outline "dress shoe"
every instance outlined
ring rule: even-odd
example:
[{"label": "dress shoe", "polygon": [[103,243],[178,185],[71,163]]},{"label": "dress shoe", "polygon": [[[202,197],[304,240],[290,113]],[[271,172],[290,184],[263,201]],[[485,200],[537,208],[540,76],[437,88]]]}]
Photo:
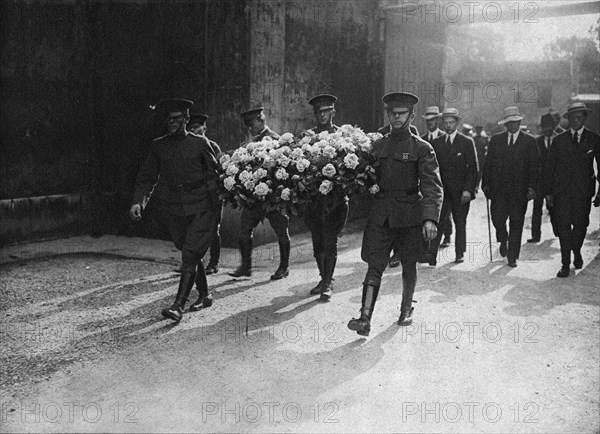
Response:
[{"label": "dress shoe", "polygon": [[289,269],[285,268],[286,269],[281,268],[278,268],[274,274],[269,278],[272,280],[279,280],[289,276]]},{"label": "dress shoe", "polygon": [[422,263],[426,263],[430,265],[431,266],[435,266],[437,265],[437,261],[435,256],[431,254],[426,254],[417,262]]},{"label": "dress shoe", "polygon": [[570,270],[568,266],[564,266],[564,264],[558,273],[557,272],[557,277],[562,278],[568,277],[570,273]]},{"label": "dress shoe", "polygon": [[359,319],[351,319],[348,324],[348,328],[351,330],[356,331],[358,335],[365,336],[369,336],[370,332],[370,319],[365,315],[363,313]]},{"label": "dress shoe", "polygon": [[389,263],[389,267],[391,268],[395,268],[399,266],[400,265],[400,261],[395,259],[390,259]]},{"label": "dress shoe", "polygon": [[582,269],[583,265],[583,260],[581,254],[582,253],[574,253],[574,258],[573,263],[575,268],[578,269]]},{"label": "dress shoe", "polygon": [[213,302],[213,300],[211,296],[203,296],[198,299],[195,303],[190,306],[189,310],[192,312],[198,311],[204,308],[207,308],[212,306]]},{"label": "dress shoe", "polygon": [[328,285],[324,286],[320,297],[320,300],[324,301],[328,301],[331,299],[333,288],[333,284],[331,283]]},{"label": "dress shoe", "polygon": [[398,325],[404,326],[412,324],[413,320],[412,315],[414,308],[412,307],[408,309],[402,309],[401,314],[398,321]]},{"label": "dress shoe", "polygon": [[315,287],[310,290],[309,294],[312,295],[318,295],[322,293],[323,291],[323,285],[324,283],[322,279]]},{"label": "dress shoe", "polygon": [[464,257],[462,254],[461,256],[457,256],[454,262],[458,264],[459,263],[463,263],[464,261]]},{"label": "dress shoe", "polygon": [[214,274],[218,273],[219,269],[217,264],[210,264],[206,267],[205,272],[205,274],[208,275]]},{"label": "dress shoe", "polygon": [[506,257],[508,252],[507,242],[505,241],[503,242],[501,242],[499,250],[501,257]]},{"label": "dress shoe", "polygon": [[450,237],[445,237],[443,241],[440,245],[441,248],[446,248],[451,244],[451,240]]},{"label": "dress shoe", "polygon": [[183,311],[180,307],[179,305],[175,304],[169,308],[165,309],[162,310],[162,316],[168,319],[170,319],[177,322],[181,321],[183,313]]},{"label": "dress shoe", "polygon": [[518,267],[517,266],[517,261],[515,260],[509,260],[508,262],[508,266],[514,268]]},{"label": "dress shoe", "polygon": [[234,272],[229,273],[229,276],[237,278],[242,277],[250,277],[252,274],[251,269],[249,269],[242,267],[237,268]]},{"label": "dress shoe", "polygon": [[528,239],[527,242],[530,243],[536,243],[540,242],[540,238],[533,237],[533,238]]}]

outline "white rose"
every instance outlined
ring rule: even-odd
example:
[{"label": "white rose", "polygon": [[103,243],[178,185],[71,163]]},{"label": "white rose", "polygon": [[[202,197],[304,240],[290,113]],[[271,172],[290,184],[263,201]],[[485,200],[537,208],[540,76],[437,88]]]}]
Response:
[{"label": "white rose", "polygon": [[310,161],[304,158],[302,158],[296,161],[296,169],[301,173],[305,171],[310,165]]},{"label": "white rose", "polygon": [[359,163],[359,160],[355,153],[348,153],[344,158],[344,166],[350,169],[353,169],[357,167]]},{"label": "white rose", "polygon": [[246,170],[243,171],[239,173],[241,174],[238,175],[239,179],[242,183],[244,183],[252,179],[252,173]]},{"label": "white rose", "polygon": [[267,184],[263,182],[262,182],[255,186],[254,193],[258,196],[259,196],[263,197],[267,195],[269,191],[269,188]]},{"label": "white rose", "polygon": [[300,158],[304,156],[303,150],[299,148],[295,148],[291,153],[291,155],[290,155],[292,159],[296,159]]},{"label": "white rose", "polygon": [[325,180],[323,180],[319,188],[320,193],[324,195],[328,194],[333,188],[333,184],[331,181]]},{"label": "white rose", "polygon": [[335,148],[329,145],[326,145],[323,149],[323,156],[324,156],[331,159],[332,157],[333,159],[336,155],[336,151]]},{"label": "white rose", "polygon": [[287,167],[291,161],[292,160],[288,157],[284,155],[281,155],[277,160],[277,164],[284,167]]},{"label": "white rose", "polygon": [[291,190],[288,188],[284,188],[281,193],[281,199],[286,200],[286,201],[290,199],[291,195]]},{"label": "white rose", "polygon": [[329,163],[322,169],[322,174],[327,177],[333,177],[336,173],[337,172],[333,164]]},{"label": "white rose", "polygon": [[264,169],[263,168],[259,168],[253,173],[253,177],[256,181],[261,179],[267,176],[268,172]]},{"label": "white rose", "polygon": [[238,173],[239,172],[239,168],[234,163],[230,163],[227,167],[226,169],[226,173],[228,176],[232,176]]},{"label": "white rose", "polygon": [[236,183],[234,178],[230,176],[224,179],[223,183],[226,190],[231,191],[234,187]]},{"label": "white rose", "polygon": [[280,168],[276,171],[275,175],[276,179],[280,180],[284,180],[289,178],[289,174],[288,173],[285,169],[281,168]]},{"label": "white rose", "polygon": [[374,184],[374,185],[370,187],[369,192],[374,195],[375,194],[377,194],[380,190],[379,186],[376,184]]},{"label": "white rose", "polygon": [[284,133],[281,137],[280,135],[279,143],[281,144],[288,143],[292,143],[294,138],[293,134],[289,133]]},{"label": "white rose", "polygon": [[252,191],[254,189],[255,185],[254,181],[250,180],[249,180],[245,182],[244,181],[244,186],[248,191]]}]

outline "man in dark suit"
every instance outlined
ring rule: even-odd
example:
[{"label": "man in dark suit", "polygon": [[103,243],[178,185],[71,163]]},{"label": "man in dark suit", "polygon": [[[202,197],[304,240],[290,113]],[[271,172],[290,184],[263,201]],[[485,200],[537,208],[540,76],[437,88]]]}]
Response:
[{"label": "man in dark suit", "polygon": [[440,219],[440,225],[437,236],[430,244],[429,251],[420,262],[427,262],[431,265],[436,265],[437,253],[448,216],[451,211],[454,222],[456,234],[455,249],[455,263],[463,263],[466,250],[466,223],[471,201],[475,198],[475,192],[479,168],[473,139],[457,131],[458,126],[462,118],[456,108],[447,108],[442,114],[442,120],[444,128],[446,134],[434,140],[432,144],[439,163],[441,177],[444,189],[444,199]]},{"label": "man in dark suit", "polygon": [[[541,120],[542,135],[536,138],[536,142],[540,158],[540,168],[542,176],[546,173],[547,167],[548,154],[552,139],[556,136],[555,129],[557,125],[555,120],[551,113],[542,115]],[[529,243],[536,243],[540,241],[541,237],[541,226],[543,210],[544,195],[537,189],[533,204],[531,226],[531,233],[532,237],[526,241]]]},{"label": "man in dark suit", "polygon": [[[491,136],[482,176],[482,189],[487,198],[491,200],[491,216],[496,232],[496,238],[500,245],[500,256],[508,256],[508,266],[516,267],[520,252],[522,233],[527,206],[527,202],[535,197],[539,179],[539,155],[534,137],[521,130],[520,125],[522,118],[517,107],[506,107],[505,112],[505,118],[497,123],[506,126],[506,131]],[[509,220],[509,232],[506,228],[507,219]]]},{"label": "man in dark suit", "polygon": [[[594,158],[597,166],[600,167],[600,137],[595,133],[584,127],[589,110],[583,102],[576,102],[569,105],[567,112],[562,116],[569,121],[569,129],[555,137],[552,142],[548,157],[548,164],[544,179],[544,189],[547,203],[551,210],[551,219],[560,242],[562,266],[556,277],[564,278],[570,275],[571,250],[574,256],[573,263],[576,269],[580,269],[584,266],[581,250],[589,223],[589,215],[591,208],[591,203],[595,193],[597,176],[594,172]],[[600,205],[600,194],[596,194],[593,202],[595,207]]]}]

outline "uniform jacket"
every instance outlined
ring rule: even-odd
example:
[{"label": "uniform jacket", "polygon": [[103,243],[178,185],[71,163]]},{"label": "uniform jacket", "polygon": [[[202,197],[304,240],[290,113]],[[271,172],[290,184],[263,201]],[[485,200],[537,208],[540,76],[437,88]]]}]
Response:
[{"label": "uniform jacket", "polygon": [[459,132],[458,131],[450,148],[446,144],[446,135],[439,137],[433,141],[432,145],[435,151],[439,164],[441,177],[444,188],[454,195],[460,194],[464,191],[469,191],[473,200],[475,197],[475,190],[478,179],[478,170],[479,170],[475,147],[473,139]]},{"label": "uniform jacket", "polygon": [[[418,137],[404,130],[403,134],[389,134],[372,144],[372,152],[376,160],[374,164],[377,176],[380,191],[375,197],[374,203],[370,213],[370,218],[375,224],[383,225],[387,219],[391,228],[410,227],[422,225],[424,221],[431,220],[438,224],[443,198],[443,193],[437,160],[431,145]],[[402,198],[402,192],[408,192]]]},{"label": "uniform jacket", "polygon": [[336,125],[332,125],[332,127],[326,130],[325,129],[321,130],[320,131],[319,126],[317,126],[313,128],[306,131],[303,135],[304,135],[308,132],[311,132],[317,134],[323,131],[327,131],[329,133],[334,133],[340,128]]},{"label": "uniform jacket", "polygon": [[544,178],[544,192],[548,195],[570,195],[575,192],[590,198],[595,194],[596,180],[593,163],[595,158],[597,164],[600,168],[600,137],[585,127],[579,144],[574,143],[570,129],[558,135],[553,139],[548,156],[547,169]]},{"label": "uniform jacket", "polygon": [[243,145],[247,144],[251,142],[258,142],[262,140],[263,138],[268,136],[274,139],[274,140],[278,140],[280,136],[275,132],[272,130],[267,126],[265,126],[265,128],[258,134],[254,136],[250,136],[244,141],[243,141],[241,145]]},{"label": "uniform jacket", "polygon": [[[390,124],[388,124],[384,126],[379,128],[377,132],[383,135],[390,134],[392,129]],[[419,132],[417,128],[417,127],[411,124],[409,127],[412,134],[419,136]]]},{"label": "uniform jacket", "polygon": [[147,198],[151,197],[155,185],[159,177],[163,186],[161,194],[161,208],[171,214],[183,216],[195,214],[207,208],[207,201],[212,201],[215,197],[217,190],[216,180],[218,179],[216,156],[209,142],[205,137],[186,132],[185,134],[167,135],[154,140],[150,147],[150,151],[146,160],[140,169],[136,181],[133,198],[133,203],[145,203]]},{"label": "uniform jacket", "polygon": [[497,194],[505,193],[525,201],[529,187],[539,194],[540,159],[535,138],[521,130],[515,143],[509,149],[508,142],[508,131],[491,136],[482,176],[482,189],[489,189],[489,197],[492,201]]}]

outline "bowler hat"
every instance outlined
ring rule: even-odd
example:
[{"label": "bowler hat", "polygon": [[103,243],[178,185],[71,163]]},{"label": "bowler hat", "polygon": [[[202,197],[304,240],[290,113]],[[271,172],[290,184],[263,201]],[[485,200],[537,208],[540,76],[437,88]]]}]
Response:
[{"label": "bowler hat", "polygon": [[568,115],[572,113],[582,111],[589,112],[592,110],[588,108],[587,108],[584,102],[572,102],[568,107],[566,112],[562,115],[564,119],[568,118]]},{"label": "bowler hat", "polygon": [[308,103],[313,106],[315,110],[330,109],[334,108],[334,105],[338,98],[333,95],[329,94],[321,94],[315,96],[310,99]]},{"label": "bowler hat", "polygon": [[387,94],[382,97],[382,101],[386,108],[396,108],[400,107],[411,108],[418,103],[419,99],[416,95],[406,92],[392,92]]},{"label": "bowler hat", "polygon": [[193,101],[185,99],[173,98],[163,99],[156,105],[155,110],[165,113],[172,112],[187,111],[194,103]]},{"label": "bowler hat", "polygon": [[502,125],[508,122],[513,122],[520,121],[525,118],[524,117],[520,115],[519,108],[515,106],[509,106],[511,107],[506,107],[504,110],[504,119],[498,121],[498,125]]},{"label": "bowler hat", "polygon": [[442,118],[449,117],[454,117],[459,122],[462,118],[459,113],[458,109],[454,108],[447,108],[442,112],[441,116]]},{"label": "bowler hat", "polygon": [[438,106],[432,106],[426,108],[425,113],[422,117],[422,118],[427,120],[436,118],[440,118],[441,114]]}]

